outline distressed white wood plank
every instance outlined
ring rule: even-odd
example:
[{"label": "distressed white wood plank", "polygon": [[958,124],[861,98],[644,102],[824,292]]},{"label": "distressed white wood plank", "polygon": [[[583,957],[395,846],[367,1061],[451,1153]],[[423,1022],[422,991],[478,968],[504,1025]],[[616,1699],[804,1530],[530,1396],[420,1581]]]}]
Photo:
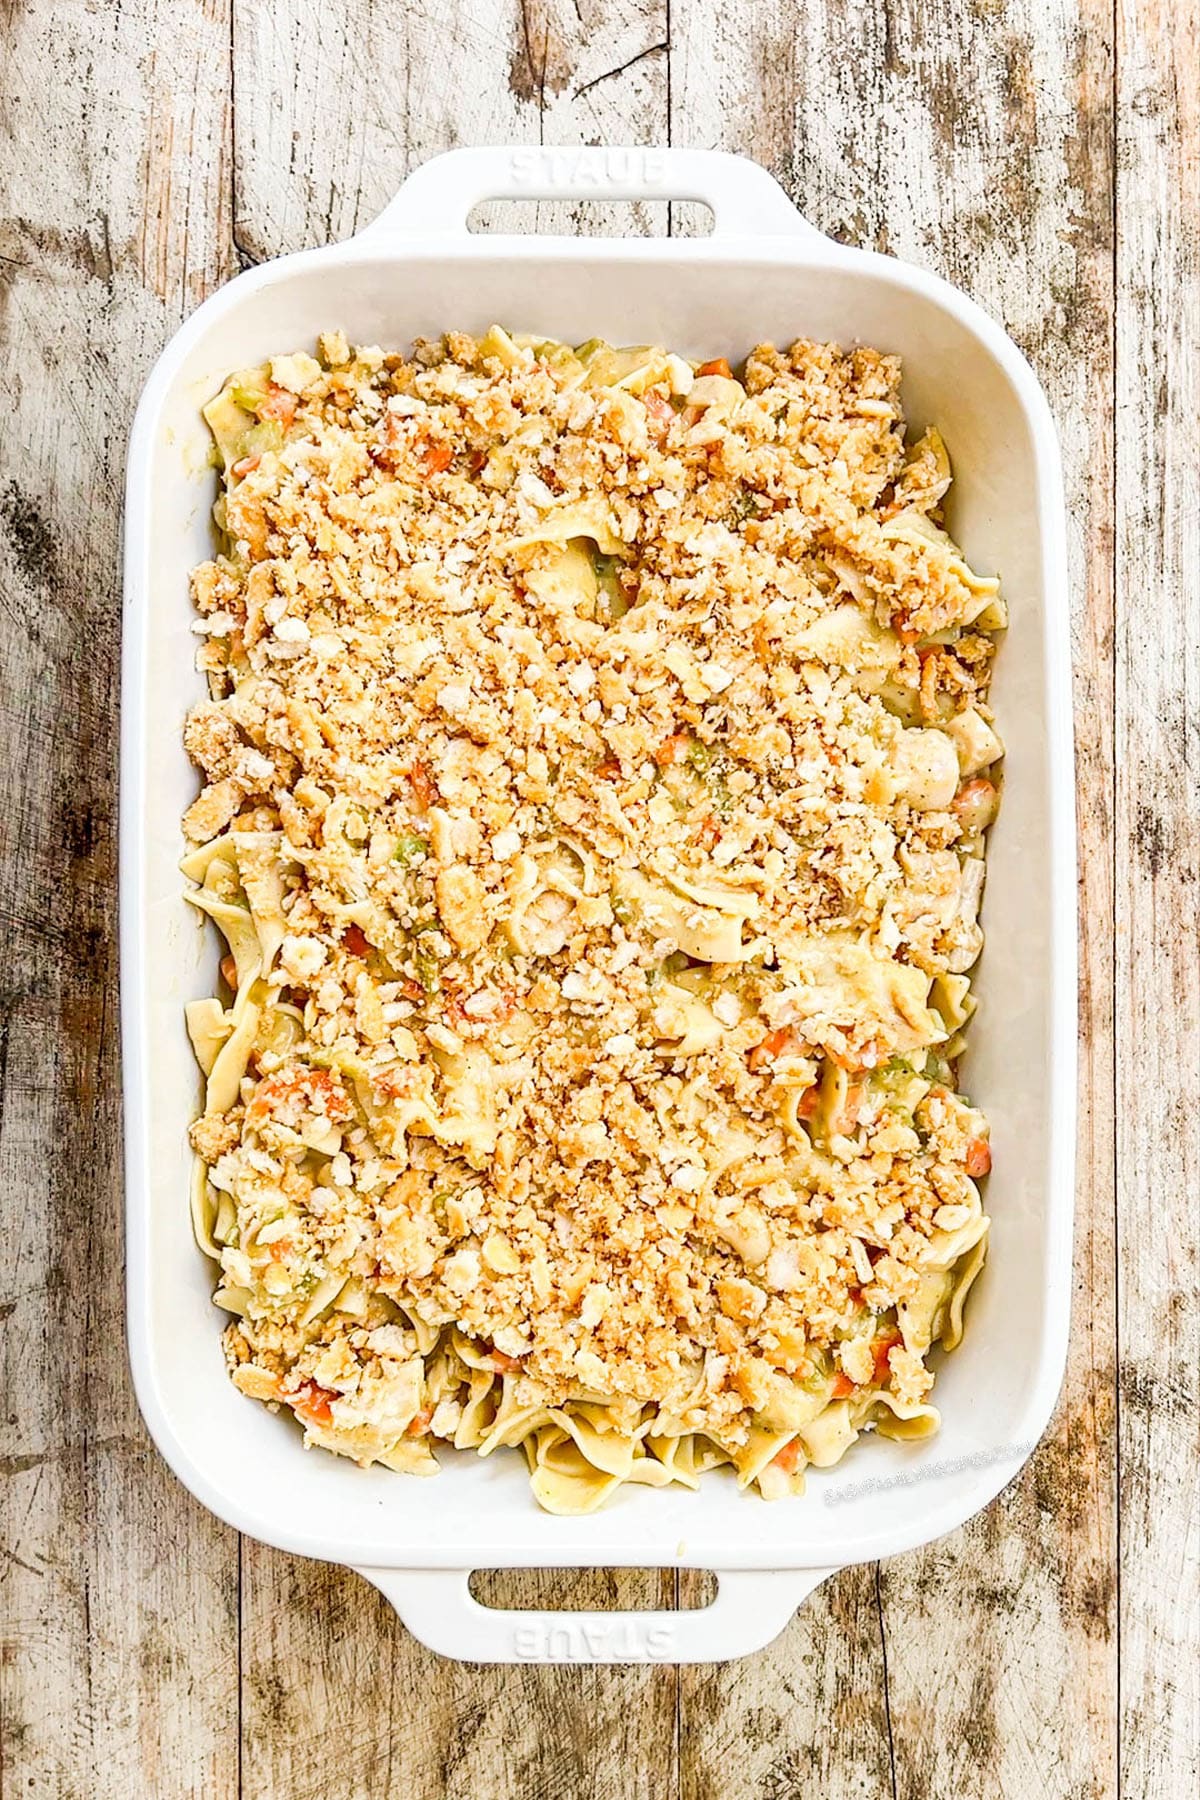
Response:
[{"label": "distressed white wood plank", "polygon": [[[313,0],[281,0],[269,7],[237,0],[235,18],[236,237],[244,257],[254,260],[348,236],[377,216],[412,167],[438,152],[464,144],[661,142],[666,132],[666,0],[426,0],[414,7],[397,0],[361,0],[332,9]],[[598,230],[630,229],[629,221],[586,206],[543,214],[531,207],[488,214],[493,224]],[[665,208],[634,210],[634,229],[666,229]]]},{"label": "distressed white wood plank", "polygon": [[[414,1643],[383,1596],[349,1571],[301,1561],[257,1548],[246,1568],[243,1793],[297,1800],[379,1800],[493,1800],[563,1800],[586,1795],[601,1800],[673,1800],[676,1790],[674,1759],[676,1678],[673,1667],[564,1669],[541,1666],[460,1664],[441,1659]],[[672,1576],[585,1570],[487,1577],[487,1598],[501,1605],[558,1604],[572,1609],[670,1605]]]},{"label": "distressed white wood plank", "polygon": [[[792,1795],[832,1800],[863,1796],[878,1800],[891,1792],[886,1680],[872,1566],[866,1566],[836,1575],[804,1603],[783,1633],[764,1651],[734,1663],[685,1668],[680,1677],[680,1800],[759,1800],[759,1796],[790,1800]],[[685,1600],[696,1599],[702,1578],[688,1574],[680,1585]]]},{"label": "distressed white wood plank", "polygon": [[1200,18],[1196,5],[1124,0],[1118,9],[1117,314],[1117,555],[1118,560],[1117,841],[1122,846],[1117,891],[1119,1196],[1121,1593],[1121,1777],[1125,1795],[1193,1793],[1200,1784],[1200,1382],[1200,957],[1197,946],[1197,883],[1200,879],[1200,521],[1196,421],[1200,405],[1200,124],[1194,75]]},{"label": "distressed white wood plank", "polygon": [[0,904],[6,950],[0,1021],[1,1351],[6,1409],[0,1433],[0,1704],[6,1796],[230,1795],[237,1786],[237,1587],[234,1537],[187,1497],[147,1443],[131,1393],[125,1359],[115,974],[115,767],[119,633],[119,512],[125,430],[142,376],[173,326],[228,270],[229,21],[223,0],[187,8],[130,0],[120,8],[69,1],[6,8],[0,61],[0,375],[7,415],[0,441],[0,658],[4,671],[0,764]]},{"label": "distressed white wood plank", "polygon": [[[941,1546],[885,1567],[844,1576],[810,1603],[765,1658],[685,1676],[685,1794],[1113,1793],[1115,1746],[1112,1172],[1114,1116],[1121,1138],[1123,1792],[1189,1791],[1197,1741],[1194,1466],[1196,1125],[1187,1112],[1200,1034],[1194,940],[1195,478],[1171,472],[1196,412],[1196,118],[1183,70],[1197,38],[1194,10],[1121,0],[1121,581],[1118,821],[1119,858],[1121,1086],[1112,1107],[1112,770],[1110,24],[1092,0],[1011,9],[770,3],[709,18],[696,0],[672,0],[671,127],[675,139],[757,153],[824,229],[937,266],[1000,314],[1034,358],[1062,421],[1071,493],[1084,908],[1081,1218],[1071,1373],[1058,1425],[1030,1471],[988,1516]],[[185,1498],[146,1446],[126,1388],[120,1322],[111,923],[116,508],[123,423],[152,351],[230,263],[227,2],[30,0],[7,13],[0,60],[6,152],[0,160],[0,361],[13,414],[0,449],[0,623],[5,671],[1,904],[10,939],[0,1056],[6,1286],[0,1301],[6,1391],[20,1397],[0,1455],[3,1791],[114,1796],[236,1792],[236,1579],[230,1536]],[[347,234],[375,214],[411,164],[456,142],[663,141],[667,119],[666,6],[351,4],[237,4],[237,222],[247,259]],[[671,1672],[475,1672],[426,1657],[361,1582],[248,1546],[246,1794],[673,1793]],[[621,1598],[655,1598],[656,1579],[629,1577]],[[537,1584],[509,1580],[500,1597],[532,1599]],[[580,208],[566,222],[614,228]]]},{"label": "distressed white wood plank", "polygon": [[[764,1781],[813,1769],[815,1720],[886,1661],[887,1717],[860,1722],[857,1753],[819,1768],[820,1793],[1108,1795],[1115,1791],[1116,1689],[1115,1604],[1114,1301],[1111,1272],[1113,1191],[1111,385],[1111,19],[1093,0],[936,10],[910,0],[881,9],[863,4],[755,7],[730,30],[726,17],[690,0],[672,8],[672,139],[744,151],[771,166],[808,218],[835,237],[901,255],[943,273],[998,315],[1036,363],[1062,426],[1069,481],[1081,796],[1083,944],[1083,1092],[1076,1320],[1064,1398],[1047,1441],[1006,1498],[943,1544],[889,1562],[880,1574],[875,1653],[861,1612],[864,1572],[843,1576],[834,1590],[861,1625],[839,1648],[821,1634],[818,1660],[833,1676],[770,1727],[755,1767]],[[682,1680],[685,1793],[714,1794],[729,1744],[750,1744],[788,1646],[819,1630],[799,1619],[763,1664]],[[887,1779],[881,1788],[869,1732],[890,1734]]]}]

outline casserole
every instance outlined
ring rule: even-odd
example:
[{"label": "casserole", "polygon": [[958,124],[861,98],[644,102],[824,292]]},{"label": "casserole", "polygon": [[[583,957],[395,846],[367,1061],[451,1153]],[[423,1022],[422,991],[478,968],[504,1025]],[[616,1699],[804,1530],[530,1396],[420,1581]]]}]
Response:
[{"label": "casserole", "polygon": [[[1068,1321],[1074,1083],[1073,816],[1063,506],[1055,431],[1038,384],[1012,344],[973,304],[927,274],[830,243],[799,219],[779,187],[756,165],[713,152],[455,151],[418,169],[378,220],[349,244],[282,259],[244,274],[208,301],[178,333],[149,378],[133,430],[128,479],[122,800],[122,968],[126,1117],[129,1338],[135,1387],[151,1433],[178,1476],[223,1519],[269,1543],[358,1568],[387,1593],[417,1636],[440,1652],[483,1660],[710,1660],[743,1654],[767,1641],[830,1569],[923,1543],[967,1519],[1009,1480],[1045,1427],[1062,1374]],[[546,1518],[530,1502],[519,1467],[448,1456],[435,1483],[416,1483],[306,1455],[288,1423],[246,1405],[227,1381],[212,1319],[209,1274],[193,1243],[186,1202],[197,1078],[183,1023],[183,1002],[211,989],[215,950],[180,900],[178,818],[196,789],[179,726],[204,686],[194,667],[187,571],[208,553],[212,480],[201,408],[230,370],[339,326],[356,340],[393,346],[452,327],[479,332],[494,318],[544,335],[669,343],[685,354],[741,354],[756,340],[800,335],[869,343],[904,358],[904,406],[913,431],[937,421],[957,471],[948,525],[977,567],[999,570],[1012,613],[1012,639],[998,657],[994,703],[1008,730],[1005,807],[992,837],[985,919],[989,941],[976,982],[983,1009],[967,1064],[967,1084],[993,1122],[992,1257],[973,1297],[968,1338],[939,1374],[942,1434],[921,1444],[879,1443],[811,1479],[806,1497],[765,1507],[714,1481],[695,1494],[630,1490],[591,1518]],[[717,1570],[718,1599],[703,1612],[614,1616],[507,1614],[478,1606],[466,1588],[472,1567],[532,1564],[679,1565]],[[480,199],[553,196],[703,200],[715,215],[711,239],[593,240],[471,236],[465,216]]]}]

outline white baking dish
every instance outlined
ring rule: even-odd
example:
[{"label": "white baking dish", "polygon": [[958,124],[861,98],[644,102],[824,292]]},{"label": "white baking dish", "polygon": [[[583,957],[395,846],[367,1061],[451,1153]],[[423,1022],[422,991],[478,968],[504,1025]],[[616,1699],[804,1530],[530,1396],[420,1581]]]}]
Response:
[{"label": "white baking dish", "polygon": [[[122,959],[130,1354],[136,1389],[152,1437],[181,1480],[223,1520],[280,1548],[357,1567],[382,1589],[417,1635],[439,1652],[484,1660],[710,1660],[740,1655],[768,1641],[830,1570],[933,1540],[974,1514],[1008,1482],[1046,1427],[1060,1382],[1068,1332],[1075,1088],[1074,807],[1062,486],[1054,424],[1035,378],[1009,338],[970,301],[928,273],[831,243],[801,219],[770,176],[738,157],[692,151],[459,150],[420,167],[377,221],[348,244],[289,257],[244,273],[205,303],[172,340],[149,378],[133,428],[128,475],[121,816]],[[179,816],[197,788],[179,737],[185,710],[199,695],[187,571],[211,551],[209,511],[215,493],[200,408],[227,372],[341,325],[353,340],[394,346],[450,326],[477,331],[494,320],[553,336],[664,343],[686,354],[739,356],[756,341],[805,335],[868,343],[903,355],[908,419],[940,424],[956,468],[951,525],[976,568],[1001,572],[1013,627],[998,659],[994,697],[1009,747],[1004,810],[992,838],[977,1021],[965,1081],[992,1119],[995,1163],[987,1200],[994,1222],[990,1262],[972,1297],[966,1341],[938,1373],[942,1434],[918,1445],[864,1439],[836,1469],[812,1474],[805,1498],[768,1505],[710,1474],[698,1494],[630,1487],[590,1518],[549,1518],[533,1504],[520,1456],[445,1455],[439,1478],[425,1482],[304,1451],[293,1424],[240,1397],[224,1371],[210,1267],[194,1246],[188,1215],[187,1127],[199,1086],[182,1019],[185,999],[212,991],[217,947],[181,900]],[[480,1566],[577,1564],[705,1567],[720,1573],[719,1599],[706,1611],[617,1615],[506,1613],[479,1607],[466,1590],[469,1570]],[[710,239],[578,240],[471,235],[465,220],[474,203],[494,196],[688,199],[708,202],[716,224]]]}]

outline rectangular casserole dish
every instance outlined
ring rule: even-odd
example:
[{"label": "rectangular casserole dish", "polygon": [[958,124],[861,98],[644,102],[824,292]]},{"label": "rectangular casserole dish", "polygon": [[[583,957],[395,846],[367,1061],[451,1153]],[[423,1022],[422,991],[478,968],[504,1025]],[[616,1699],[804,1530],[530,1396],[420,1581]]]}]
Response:
[{"label": "rectangular casserole dish", "polygon": [[[379,219],[349,243],[287,257],[244,273],[208,300],[173,338],[148,380],[132,431],[127,490],[121,809],[121,935],[130,1361],[141,1409],[162,1455],[193,1493],[230,1525],[283,1549],[356,1567],[386,1593],[417,1637],[444,1654],[480,1660],[708,1661],[741,1655],[767,1642],[831,1569],[921,1545],[963,1523],[1008,1483],[1046,1427],[1061,1380],[1068,1332],[1075,1106],[1074,809],[1063,494],[1055,429],[1037,380],[1011,341],[975,304],[932,275],[828,240],[801,219],[776,183],[754,163],[712,151],[456,150],[417,169]],[[811,1471],[806,1497],[767,1505],[711,1474],[697,1493],[627,1486],[597,1515],[550,1518],[532,1502],[520,1457],[443,1454],[439,1478],[426,1482],[305,1452],[293,1424],[243,1400],[224,1370],[210,1267],[191,1238],[186,1131],[200,1088],[182,1017],[186,999],[212,992],[217,946],[182,900],[180,816],[197,789],[180,737],[185,711],[201,695],[187,575],[210,552],[214,481],[201,407],[229,372],[341,326],[352,340],[395,348],[451,327],[476,332],[494,321],[551,336],[662,343],[684,355],[739,357],[761,339],[829,338],[900,353],[909,427],[939,424],[955,467],[950,527],[976,569],[1000,572],[1012,625],[997,661],[993,699],[1008,746],[1004,807],[991,839],[979,1000],[964,1082],[992,1119],[991,1258],[971,1298],[966,1341],[938,1370],[942,1433],[920,1444],[866,1439],[832,1471]],[[474,1567],[581,1565],[706,1567],[719,1573],[718,1599],[704,1611],[615,1615],[507,1613],[478,1606],[466,1588]],[[649,198],[705,201],[716,219],[711,238],[601,240],[471,235],[470,207],[492,197]]]}]

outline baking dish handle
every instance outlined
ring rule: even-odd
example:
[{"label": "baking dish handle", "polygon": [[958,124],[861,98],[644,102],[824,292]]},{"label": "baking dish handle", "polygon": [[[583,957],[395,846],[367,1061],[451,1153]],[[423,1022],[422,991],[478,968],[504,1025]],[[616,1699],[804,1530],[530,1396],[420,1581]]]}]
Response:
[{"label": "baking dish handle", "polygon": [[710,1605],[694,1610],[613,1612],[504,1610],[481,1605],[469,1592],[470,1570],[420,1570],[361,1567],[356,1570],[385,1594],[410,1632],[436,1653],[459,1660],[492,1663],[624,1664],[717,1662],[734,1659],[764,1647],[782,1631],[798,1606],[834,1569],[720,1572],[717,1595]]},{"label": "baking dish handle", "polygon": [[713,211],[715,237],[804,236],[820,239],[822,234],[801,216],[777,181],[755,161],[731,153],[681,148],[533,147],[464,148],[442,153],[415,168],[383,212],[359,234],[361,239],[422,235],[467,235],[470,209],[485,200],[674,200],[703,202]]}]

